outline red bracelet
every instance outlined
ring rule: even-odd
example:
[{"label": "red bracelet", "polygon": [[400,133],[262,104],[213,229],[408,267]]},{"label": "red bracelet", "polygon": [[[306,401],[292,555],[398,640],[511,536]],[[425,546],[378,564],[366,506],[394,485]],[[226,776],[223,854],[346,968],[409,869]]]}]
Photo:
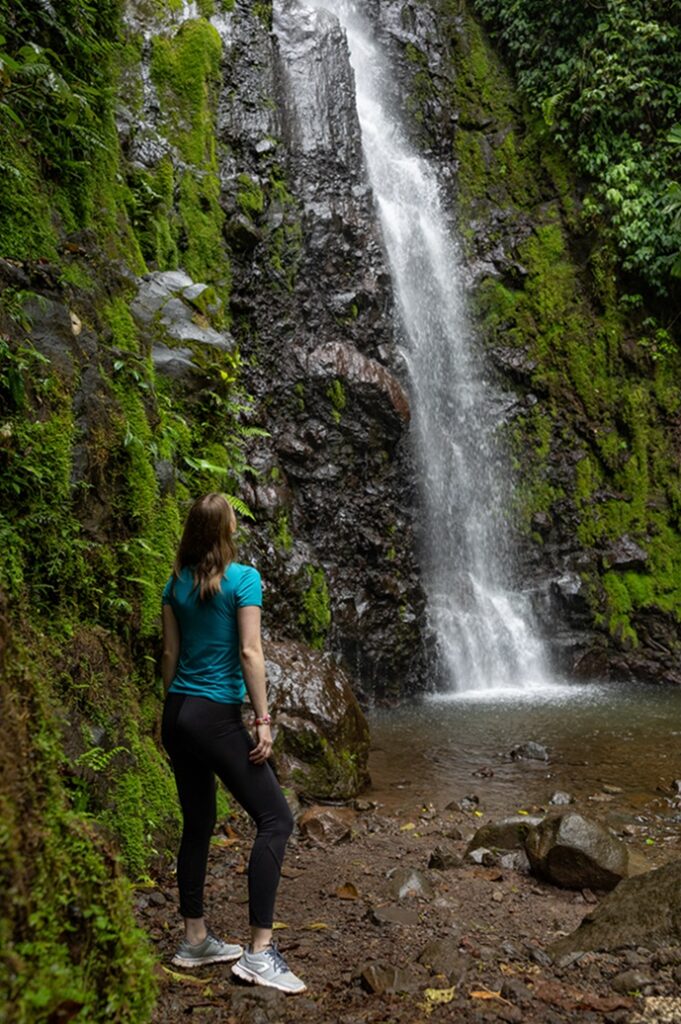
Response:
[{"label": "red bracelet", "polygon": [[267,714],[261,717],[257,717],[253,720],[255,725],[271,725],[271,715]]}]

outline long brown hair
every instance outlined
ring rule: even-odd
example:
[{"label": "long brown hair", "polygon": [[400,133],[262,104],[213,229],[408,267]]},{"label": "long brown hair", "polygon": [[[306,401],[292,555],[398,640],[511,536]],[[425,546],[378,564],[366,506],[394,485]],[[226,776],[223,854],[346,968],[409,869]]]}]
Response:
[{"label": "long brown hair", "polygon": [[236,558],[236,549],[233,538],[236,522],[234,510],[223,494],[209,493],[196,500],[191,507],[187,517],[174,564],[174,577],[178,578],[183,568],[190,567],[194,573],[194,585],[198,588],[201,601],[213,596],[219,591],[224,570]]}]

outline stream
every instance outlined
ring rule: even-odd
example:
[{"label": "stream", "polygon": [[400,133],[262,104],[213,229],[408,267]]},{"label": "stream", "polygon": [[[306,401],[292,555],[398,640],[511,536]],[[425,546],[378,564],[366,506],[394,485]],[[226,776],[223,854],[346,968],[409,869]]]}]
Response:
[{"label": "stream", "polygon": [[[440,813],[450,801],[476,794],[485,819],[539,807],[546,808],[554,791],[565,791],[575,798],[575,807],[620,831],[625,826],[661,860],[681,842],[681,793],[674,794],[674,780],[681,779],[681,689],[629,684],[561,683],[523,691],[491,690],[430,696],[396,709],[370,712],[372,797],[389,812],[414,812],[431,802]],[[546,747],[550,761],[512,760],[510,748],[532,740]]]}]

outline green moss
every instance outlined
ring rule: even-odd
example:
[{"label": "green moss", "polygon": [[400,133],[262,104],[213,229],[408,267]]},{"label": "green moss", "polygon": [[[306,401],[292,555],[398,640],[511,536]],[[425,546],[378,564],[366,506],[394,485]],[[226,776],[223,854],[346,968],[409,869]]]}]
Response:
[{"label": "green moss", "polygon": [[102,308],[102,319],[110,328],[112,332],[114,345],[124,350],[134,352],[138,350],[137,328],[131,314],[128,302],[122,296],[118,296]]},{"label": "green moss", "polygon": [[299,621],[304,630],[309,643],[314,648],[322,649],[331,624],[331,614],[329,594],[325,576],[323,569],[308,565],[304,568],[307,579],[307,587],[302,595],[302,607],[299,617]]},{"label": "green moss", "polygon": [[[166,158],[152,175],[138,177],[136,195],[143,247],[148,259],[152,253],[159,268],[181,264],[195,279],[214,283],[223,301],[228,298],[230,283],[230,267],[222,233],[224,214],[219,200],[220,192],[213,114],[221,60],[221,41],[216,29],[203,18],[183,23],[174,37],[156,36],[153,42],[151,73],[162,100],[169,141],[177,147],[187,167],[174,173],[170,159]],[[174,214],[175,195],[178,209]]]},{"label": "green moss", "polygon": [[332,417],[337,424],[340,423],[343,411],[347,403],[347,398],[344,386],[341,380],[336,378],[331,383],[325,392],[330,399],[332,407]]},{"label": "green moss", "polygon": [[251,178],[247,174],[243,173],[238,176],[237,181],[238,187],[236,195],[236,200],[239,207],[243,213],[251,219],[255,219],[264,211],[265,205],[265,197],[262,188]]},{"label": "green moss", "polygon": [[288,511],[282,510],[278,516],[274,536],[275,544],[280,548],[287,552],[292,551],[293,541],[293,537],[291,532]]}]

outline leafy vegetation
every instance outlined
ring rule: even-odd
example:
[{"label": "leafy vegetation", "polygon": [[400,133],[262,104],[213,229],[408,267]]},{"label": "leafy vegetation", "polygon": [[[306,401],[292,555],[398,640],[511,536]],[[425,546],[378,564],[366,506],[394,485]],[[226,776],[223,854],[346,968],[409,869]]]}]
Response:
[{"label": "leafy vegetation", "polygon": [[560,145],[589,183],[584,200],[584,215],[603,237],[610,240],[622,269],[660,294],[669,292],[671,274],[681,270],[678,265],[679,225],[673,220],[666,197],[677,172],[678,152],[668,139],[681,107],[681,0],[624,0],[620,2],[576,5],[568,0],[547,4],[537,0],[472,0],[473,9],[483,18],[509,58],[521,93],[532,110],[540,116],[546,135]]}]

